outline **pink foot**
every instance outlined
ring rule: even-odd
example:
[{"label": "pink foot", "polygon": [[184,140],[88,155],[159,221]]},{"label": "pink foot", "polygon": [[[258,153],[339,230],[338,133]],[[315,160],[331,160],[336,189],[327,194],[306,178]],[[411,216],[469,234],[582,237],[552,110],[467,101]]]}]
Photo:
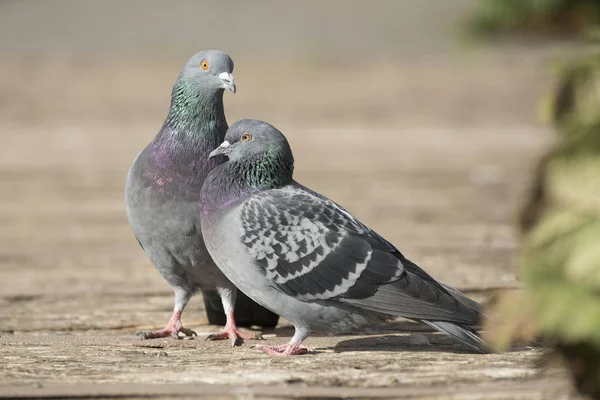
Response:
[{"label": "pink foot", "polygon": [[264,352],[271,356],[283,356],[300,355],[305,354],[309,352],[313,352],[314,350],[310,348],[303,346],[299,343],[292,342],[282,345],[276,346],[272,346],[256,345],[255,348]]},{"label": "pink foot", "polygon": [[143,339],[150,339],[168,337],[170,336],[174,338],[179,339],[179,334],[180,332],[189,337],[197,336],[196,332],[190,329],[183,327],[181,321],[181,312],[175,312],[166,327],[162,329],[151,331],[141,331],[136,334]]},{"label": "pink foot", "polygon": [[215,334],[209,335],[206,340],[223,340],[230,339],[232,343],[232,347],[239,345],[246,339],[251,340],[265,340],[260,333],[245,333],[241,331],[236,327],[230,328],[226,326],[223,331]]},{"label": "pink foot", "polygon": [[230,339],[233,347],[242,343],[244,339],[265,340],[260,333],[253,334],[251,333],[244,333],[238,329],[235,323],[234,315],[232,311],[227,313],[227,322],[225,327],[223,331],[216,334],[209,335],[205,340],[221,340]]}]

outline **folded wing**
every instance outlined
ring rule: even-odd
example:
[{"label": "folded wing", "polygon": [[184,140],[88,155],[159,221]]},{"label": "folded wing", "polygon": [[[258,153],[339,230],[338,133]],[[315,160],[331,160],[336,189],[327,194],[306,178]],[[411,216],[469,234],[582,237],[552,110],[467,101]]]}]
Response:
[{"label": "folded wing", "polygon": [[445,287],[403,256],[394,246],[365,226],[340,206],[324,197],[297,184],[260,193],[247,200],[242,207],[241,216],[244,232],[242,239],[255,263],[275,288],[302,301],[336,300],[374,311],[416,319],[450,322],[471,325],[476,324],[478,311],[455,296]]}]

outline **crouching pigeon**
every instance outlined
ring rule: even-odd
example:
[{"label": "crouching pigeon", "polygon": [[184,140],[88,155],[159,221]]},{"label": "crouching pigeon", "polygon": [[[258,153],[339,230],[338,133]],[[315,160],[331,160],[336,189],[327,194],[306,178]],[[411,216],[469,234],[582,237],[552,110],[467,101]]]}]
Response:
[{"label": "crouching pigeon", "polygon": [[302,344],[312,330],[338,331],[380,321],[385,321],[398,316],[421,321],[479,352],[489,350],[474,330],[483,307],[458,291],[437,281],[401,254],[395,247],[334,202],[294,181],[293,176],[294,159],[289,145],[283,134],[268,123],[255,120],[241,120],[231,126],[222,144],[209,155],[210,159],[226,154],[228,160],[211,171],[204,183],[201,193],[201,225],[207,248],[217,265],[238,288],[260,304],[292,322],[295,327],[295,334],[289,343],[281,346],[256,346],[271,355],[297,355],[308,351]]},{"label": "crouching pigeon", "polygon": [[[225,159],[219,158],[208,159],[208,153],[221,143],[228,128],[224,113],[223,94],[225,89],[235,92],[236,87],[232,75],[233,63],[229,56],[219,51],[203,51],[192,56],[181,72],[173,88],[169,113],[160,131],[148,146],[137,156],[128,174],[125,191],[128,217],[136,238],[156,268],[173,288],[175,295],[175,305],[171,319],[163,330],[139,332],[144,339],[169,336],[178,337],[179,333],[194,335],[193,331],[182,326],[181,315],[192,295],[199,291],[203,292],[209,315],[214,320],[224,313],[226,317],[226,328],[222,333],[212,336],[213,340],[230,338],[234,344],[241,338],[254,337],[238,330],[235,321],[235,316],[243,320],[244,325],[276,326],[278,316],[264,309],[245,296],[239,296],[237,312],[233,315],[237,290],[212,261],[205,247],[200,228],[198,202],[202,185],[209,171]],[[221,298],[222,306],[215,305],[215,298]]]}]

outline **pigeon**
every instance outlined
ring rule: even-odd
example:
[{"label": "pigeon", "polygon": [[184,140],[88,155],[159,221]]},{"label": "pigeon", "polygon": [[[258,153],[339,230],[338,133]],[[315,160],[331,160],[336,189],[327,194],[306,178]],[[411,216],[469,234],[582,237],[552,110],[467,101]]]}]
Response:
[{"label": "pigeon", "polygon": [[489,351],[487,344],[478,335],[476,329],[483,307],[456,289],[437,281],[417,265],[409,260],[395,247],[332,200],[296,182],[293,178],[294,160],[291,149],[284,135],[269,123],[256,120],[242,120],[233,124],[227,132],[224,142],[209,155],[210,159],[225,156],[229,159],[210,172],[201,191],[201,226],[207,248],[217,265],[236,286],[259,304],[287,319],[295,326],[295,332],[289,343],[279,346],[255,346],[271,355],[283,356],[304,354],[310,350],[302,345],[311,331],[338,332],[399,317],[420,321],[466,345],[470,350],[484,353]]},{"label": "pigeon", "polygon": [[154,265],[174,290],[175,302],[172,316],[165,329],[139,332],[141,338],[179,337],[179,333],[189,336],[196,335],[193,331],[182,326],[181,315],[190,298],[200,290],[204,295],[206,304],[218,309],[219,305],[214,305],[215,298],[220,298],[226,318],[225,330],[219,334],[211,335],[210,339],[231,339],[234,345],[243,339],[255,337],[238,330],[235,319],[243,318],[245,325],[276,326],[278,316],[263,308],[242,294],[237,302],[244,314],[234,313],[237,290],[213,262],[207,251],[201,234],[200,223],[199,195],[202,184],[209,171],[226,159],[217,157],[208,160],[208,153],[222,141],[228,127],[224,113],[223,98],[224,90],[237,91],[232,73],[234,66],[230,57],[218,50],[198,52],[187,61],[173,87],[169,113],[160,131],[147,147],[138,154],[128,173],[125,191],[127,213],[130,224],[139,243]]}]

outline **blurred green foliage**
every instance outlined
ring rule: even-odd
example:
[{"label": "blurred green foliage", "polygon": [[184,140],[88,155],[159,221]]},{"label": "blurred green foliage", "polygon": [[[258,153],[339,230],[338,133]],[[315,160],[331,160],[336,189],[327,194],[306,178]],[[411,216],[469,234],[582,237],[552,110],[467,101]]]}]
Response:
[{"label": "blurred green foliage", "polygon": [[579,36],[588,32],[595,35],[590,28],[596,26],[600,23],[600,0],[479,0],[479,6],[470,19],[468,25],[468,32],[476,37],[495,35],[505,33],[515,33],[539,36]]},{"label": "blurred green foliage", "polygon": [[500,301],[488,326],[492,333],[490,339],[497,347],[506,348],[514,341],[529,341],[539,338],[552,343],[570,367],[577,387],[583,392],[600,398],[600,54],[585,57],[566,66],[560,72],[559,83],[548,102],[547,116],[558,134],[557,145],[540,161],[530,197],[521,214],[521,230],[524,235],[520,261],[520,275],[527,291],[507,296]]},{"label": "blurred green foliage", "polygon": [[[600,399],[600,54],[592,54],[570,62],[559,69],[557,85],[545,101],[545,117],[557,134],[557,144],[540,161],[535,173],[529,197],[521,212],[520,223],[523,240],[519,263],[520,274],[526,290],[503,295],[491,310],[488,322],[488,340],[500,349],[506,349],[516,342],[529,343],[538,339],[552,345],[555,354],[559,354],[570,370],[576,387],[581,392]],[[481,0],[469,23],[468,30],[471,38],[479,39],[501,34],[513,34],[525,37],[600,39],[600,0]]]}]

